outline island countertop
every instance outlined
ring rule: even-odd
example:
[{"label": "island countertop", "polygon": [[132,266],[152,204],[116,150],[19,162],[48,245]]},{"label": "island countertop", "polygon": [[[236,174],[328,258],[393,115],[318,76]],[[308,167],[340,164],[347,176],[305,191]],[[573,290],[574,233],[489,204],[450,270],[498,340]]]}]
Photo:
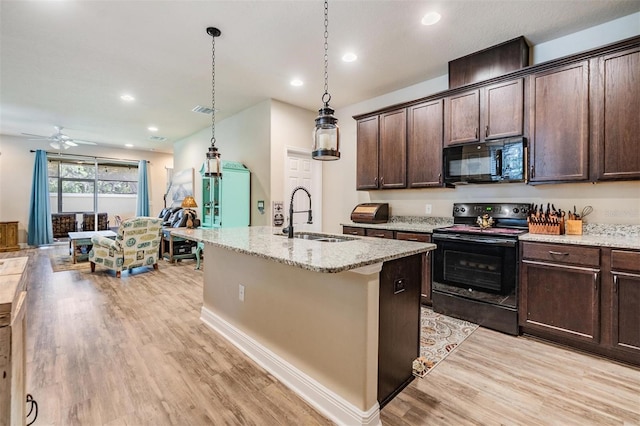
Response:
[{"label": "island countertop", "polygon": [[368,237],[349,237],[338,234],[321,233],[329,237],[350,239],[342,242],[327,242],[301,239],[297,238],[289,239],[279,228],[265,227],[242,227],[238,228],[199,229],[176,229],[171,231],[172,235],[228,249],[237,252],[260,257],[281,263],[317,272],[330,273],[337,273],[429,251],[436,248],[435,244]]}]

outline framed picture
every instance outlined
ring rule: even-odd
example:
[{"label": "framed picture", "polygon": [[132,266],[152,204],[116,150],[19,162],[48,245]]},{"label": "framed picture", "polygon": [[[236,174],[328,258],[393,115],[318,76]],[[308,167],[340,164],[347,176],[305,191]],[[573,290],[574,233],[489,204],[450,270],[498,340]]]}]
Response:
[{"label": "framed picture", "polygon": [[167,202],[167,207],[179,207],[186,196],[194,196],[194,171],[193,167],[188,169],[185,169],[178,172],[174,173],[170,183],[166,198]]}]

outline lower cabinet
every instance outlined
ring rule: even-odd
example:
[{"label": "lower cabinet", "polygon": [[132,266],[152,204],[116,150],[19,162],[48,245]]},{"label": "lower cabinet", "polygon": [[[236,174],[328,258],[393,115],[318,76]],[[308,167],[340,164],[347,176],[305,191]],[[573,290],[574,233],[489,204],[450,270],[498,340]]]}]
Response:
[{"label": "lower cabinet", "polygon": [[[386,230],[371,228],[366,228],[350,226],[343,226],[343,234],[359,236],[364,236],[404,240],[431,243],[432,241],[431,234],[411,232]],[[427,252],[422,255],[422,272],[421,301],[423,304],[432,305],[431,291],[432,283],[432,277],[431,273],[432,267],[431,252]]]},{"label": "lower cabinet", "polygon": [[519,303],[519,324],[523,333],[537,336],[559,343],[640,365],[640,252],[586,246],[525,242],[521,242],[521,257]]},{"label": "lower cabinet", "polygon": [[611,321],[612,329],[611,342],[615,349],[640,358],[640,252],[617,250],[611,250],[611,277],[612,282],[611,315]]},{"label": "lower cabinet", "polygon": [[412,256],[385,262],[380,273],[378,369],[378,390],[377,399],[381,408],[413,380],[412,367],[413,360],[419,356],[420,344],[420,297],[421,267],[422,259],[420,255]]}]

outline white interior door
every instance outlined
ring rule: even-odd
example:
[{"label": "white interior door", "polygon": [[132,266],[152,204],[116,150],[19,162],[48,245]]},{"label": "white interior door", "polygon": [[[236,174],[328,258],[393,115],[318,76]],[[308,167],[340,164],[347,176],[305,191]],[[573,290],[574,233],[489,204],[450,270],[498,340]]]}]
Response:
[{"label": "white interior door", "polygon": [[[312,161],[310,152],[290,147],[287,150],[285,181],[285,198],[284,203],[285,215],[288,216],[289,206],[292,190],[299,186],[303,186],[311,193],[313,220],[313,224],[307,224],[308,215],[305,213],[295,213],[293,219],[294,229],[297,231],[309,231],[320,232],[322,228],[322,170],[320,161]],[[294,200],[294,211],[301,211],[309,209],[309,199],[304,191],[300,190],[296,192]],[[288,224],[288,217],[285,223]]]}]

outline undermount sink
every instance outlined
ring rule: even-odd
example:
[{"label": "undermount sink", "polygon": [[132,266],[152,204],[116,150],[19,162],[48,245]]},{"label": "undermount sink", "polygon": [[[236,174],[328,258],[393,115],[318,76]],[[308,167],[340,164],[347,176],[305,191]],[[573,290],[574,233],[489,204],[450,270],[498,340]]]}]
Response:
[{"label": "undermount sink", "polygon": [[[339,237],[327,235],[312,233],[301,232],[299,233],[294,233],[294,238],[324,242],[330,242],[334,243],[341,242],[356,240],[358,238],[348,237]],[[277,234],[279,235],[286,236],[286,234]]]}]

